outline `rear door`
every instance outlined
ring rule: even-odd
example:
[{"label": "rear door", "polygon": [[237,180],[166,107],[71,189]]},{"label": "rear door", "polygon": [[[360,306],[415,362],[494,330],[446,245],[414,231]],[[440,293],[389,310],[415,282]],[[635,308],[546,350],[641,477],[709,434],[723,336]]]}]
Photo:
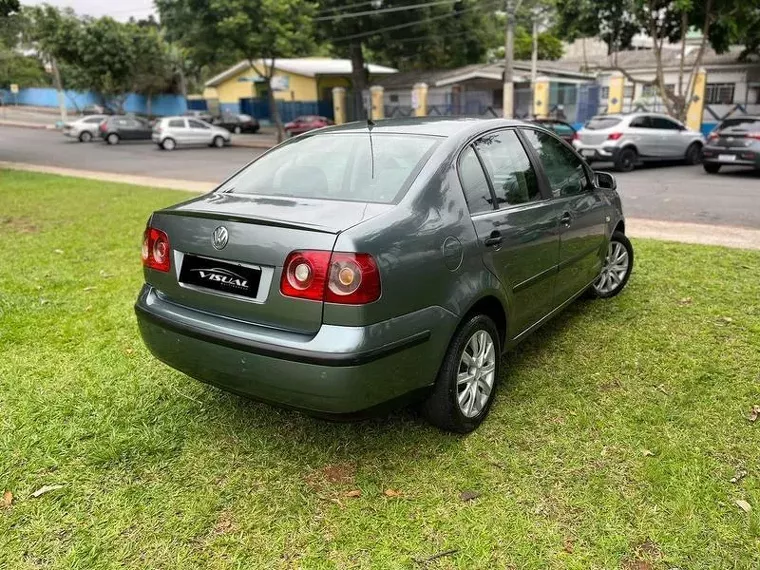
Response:
[{"label": "rear door", "polygon": [[487,134],[464,149],[459,160],[460,176],[483,254],[485,265],[497,276],[512,300],[512,311],[510,315],[512,330],[518,334],[537,322],[551,310],[558,257],[557,219],[551,204],[542,193],[536,172],[515,130],[507,129]]},{"label": "rear door", "polygon": [[192,144],[210,144],[211,140],[211,127],[208,125],[196,119],[187,119]]},{"label": "rear door", "polygon": [[647,157],[657,156],[659,146],[660,146],[659,134],[654,128],[654,123],[651,116],[647,115],[641,115],[632,118],[626,131],[627,139],[629,136],[635,145],[639,155]]},{"label": "rear door", "polygon": [[559,252],[559,264],[554,304],[558,306],[582,291],[599,274],[607,242],[606,229],[607,203],[602,193],[589,180],[582,160],[564,143],[548,133],[524,127],[521,132],[529,143],[542,166],[552,194],[551,204],[559,226],[560,237]]},{"label": "rear door", "polygon": [[168,135],[180,144],[190,144],[192,141],[192,137],[190,131],[187,126],[187,121],[183,118],[175,118],[167,121]]}]

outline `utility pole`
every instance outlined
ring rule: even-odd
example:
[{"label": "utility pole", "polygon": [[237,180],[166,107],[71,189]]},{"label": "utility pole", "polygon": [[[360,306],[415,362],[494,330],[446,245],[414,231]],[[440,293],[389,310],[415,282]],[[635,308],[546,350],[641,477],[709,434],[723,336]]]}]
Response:
[{"label": "utility pole", "polygon": [[514,44],[514,22],[516,9],[515,0],[506,0],[505,60],[504,65],[503,102],[503,114],[504,118],[512,118],[514,110],[514,75],[513,66]]},{"label": "utility pole", "polygon": [[538,47],[538,29],[540,14],[540,9],[537,5],[533,10],[532,33],[532,44],[531,67],[531,87],[535,84],[537,73]]},{"label": "utility pole", "polygon": [[55,86],[57,91],[61,121],[65,123],[67,120],[67,115],[65,99],[65,94],[63,90],[60,74],[55,58],[51,57],[50,60],[51,69],[53,76]]}]

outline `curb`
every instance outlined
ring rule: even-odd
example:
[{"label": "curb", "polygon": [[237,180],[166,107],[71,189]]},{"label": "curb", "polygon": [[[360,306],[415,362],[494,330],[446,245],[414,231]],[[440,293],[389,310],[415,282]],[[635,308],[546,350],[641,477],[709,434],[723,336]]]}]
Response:
[{"label": "curb", "polygon": [[42,130],[56,130],[55,125],[49,125],[36,123],[22,122],[18,121],[0,120],[0,126],[7,126],[12,127],[33,129]]},{"label": "curb", "polygon": [[275,146],[277,143],[270,142],[264,141],[260,141],[236,140],[236,138],[233,134],[231,146],[236,147],[267,149],[267,150]]}]

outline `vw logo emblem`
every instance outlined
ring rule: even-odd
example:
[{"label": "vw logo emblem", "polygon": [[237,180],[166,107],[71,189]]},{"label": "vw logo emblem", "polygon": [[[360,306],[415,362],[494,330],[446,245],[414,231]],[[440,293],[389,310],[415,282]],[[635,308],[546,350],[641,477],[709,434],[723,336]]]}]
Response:
[{"label": "vw logo emblem", "polygon": [[212,237],[212,244],[215,249],[220,250],[224,248],[227,245],[229,236],[228,231],[224,226],[218,226],[214,231]]}]

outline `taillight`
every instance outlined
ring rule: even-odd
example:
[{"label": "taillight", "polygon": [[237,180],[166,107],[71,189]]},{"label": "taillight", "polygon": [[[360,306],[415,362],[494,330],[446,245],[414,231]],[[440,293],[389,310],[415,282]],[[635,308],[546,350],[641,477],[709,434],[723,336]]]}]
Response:
[{"label": "taillight", "polygon": [[160,230],[154,228],[148,227],[144,233],[142,249],[143,266],[163,272],[169,272],[170,268],[170,254],[171,250],[169,240],[167,234]]},{"label": "taillight", "polygon": [[759,140],[760,140],[760,132],[750,132],[745,135],[748,138]]},{"label": "taillight", "polygon": [[709,140],[713,141],[718,139],[719,137],[719,133],[715,131],[712,131],[708,136],[708,140]]},{"label": "taillight", "polygon": [[379,271],[374,260],[369,254],[320,251],[294,251],[288,255],[283,268],[280,286],[281,293],[286,296],[342,304],[364,304],[373,302],[379,298],[381,292]]},{"label": "taillight", "polygon": [[580,140],[580,136],[579,136],[578,132],[574,132],[572,136],[572,140],[575,141]]},{"label": "taillight", "polygon": [[607,140],[616,140],[620,139],[623,135],[623,133],[621,132],[613,132],[615,133],[610,133],[607,138],[609,139]]}]

